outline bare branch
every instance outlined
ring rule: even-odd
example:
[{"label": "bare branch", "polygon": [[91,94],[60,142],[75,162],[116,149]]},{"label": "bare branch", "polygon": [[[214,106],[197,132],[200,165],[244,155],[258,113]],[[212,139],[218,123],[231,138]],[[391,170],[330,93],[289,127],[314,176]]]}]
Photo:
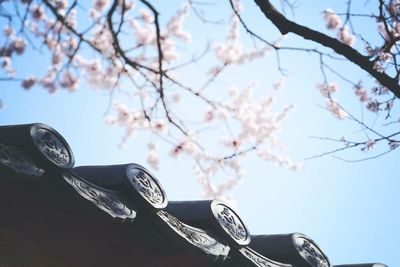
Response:
[{"label": "bare branch", "polygon": [[153,13],[154,17],[154,22],[156,30],[156,39],[158,55],[158,68],[159,82],[159,86],[158,90],[163,107],[167,118],[169,122],[179,129],[184,135],[187,135],[186,131],[173,119],[172,120],[171,114],[166,103],[165,98],[164,92],[163,79],[165,74],[163,68],[163,53],[161,43],[161,39],[162,39],[160,31],[160,27],[158,18],[159,14],[157,10],[149,2],[145,0],[141,0],[141,2],[147,6]]}]

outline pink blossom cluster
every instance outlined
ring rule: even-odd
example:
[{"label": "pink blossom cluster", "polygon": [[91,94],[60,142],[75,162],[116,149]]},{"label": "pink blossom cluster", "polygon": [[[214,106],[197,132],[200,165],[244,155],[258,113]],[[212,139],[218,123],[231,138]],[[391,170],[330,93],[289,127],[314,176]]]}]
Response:
[{"label": "pink blossom cluster", "polygon": [[[230,64],[242,64],[248,61],[264,57],[267,52],[271,51],[271,47],[267,47],[260,49],[252,49],[248,51],[243,51],[243,46],[241,42],[240,37],[239,26],[240,26],[238,18],[235,15],[231,20],[231,25],[227,36],[225,42],[216,42],[214,46],[214,51],[217,58],[223,65]],[[214,67],[212,72],[210,73],[215,74],[219,69]]]},{"label": "pink blossom cluster", "polygon": [[[176,48],[179,41],[187,43],[191,41],[191,34],[184,29],[185,20],[189,13],[189,5],[185,3],[181,9],[177,10],[176,14],[167,21],[165,29],[162,29],[161,34],[162,41],[161,45],[163,53],[163,59],[164,63],[169,64],[176,62],[180,57],[180,56]],[[143,63],[147,63],[147,65],[156,67],[158,63],[158,58],[156,57],[150,52],[151,55],[146,55],[146,51],[155,51],[157,48],[157,42],[156,29],[154,23],[154,17],[147,10],[141,9],[139,19],[130,18],[128,22],[136,40],[137,44],[143,51],[134,59]],[[157,81],[157,76],[153,78]]]},{"label": "pink blossom cluster", "polygon": [[333,10],[328,8],[323,12],[325,21],[326,21],[326,27],[330,30],[337,30],[337,38],[342,42],[350,46],[354,45],[356,40],[354,35],[350,34],[346,26],[342,26],[342,23],[340,18]]},{"label": "pink blossom cluster", "polygon": [[[22,88],[29,89],[36,85],[41,86],[50,92],[54,92],[59,88],[64,88],[70,91],[75,91],[79,83],[79,77],[82,77],[89,86],[96,89],[103,88],[109,90],[119,86],[124,79],[134,79],[138,78],[136,69],[126,65],[124,61],[119,58],[119,54],[115,49],[113,37],[107,23],[105,13],[110,4],[109,0],[94,0],[88,12],[93,24],[89,29],[85,29],[84,35],[78,36],[70,31],[80,32],[76,19],[78,8],[68,9],[70,4],[67,0],[57,0],[52,3],[61,16],[65,16],[66,25],[52,16],[50,12],[45,12],[45,4],[34,4],[28,5],[24,2],[22,7],[28,10],[24,26],[34,40],[46,48],[51,56],[47,73],[42,77],[31,75],[22,80]],[[132,53],[126,52],[130,60],[138,62],[150,68],[157,69],[158,58],[155,54],[157,48],[154,19],[149,10],[141,9],[136,11],[134,2],[125,0],[124,12],[138,12],[139,16],[125,14],[126,18],[123,31],[133,31],[134,37],[130,44],[136,49],[120,47],[124,50],[132,50]],[[176,48],[180,41],[187,42],[191,40],[190,33],[185,30],[183,25],[189,12],[189,5],[185,4],[182,8],[177,11],[166,24],[165,28],[161,30],[163,57],[164,64],[172,64],[180,58]],[[26,36],[15,32],[9,25],[3,29],[3,34],[6,38],[5,45],[0,48],[1,68],[10,76],[15,76],[16,72],[12,65],[14,56],[23,54],[27,46]],[[151,73],[143,73],[148,76],[149,81],[158,82],[159,76]],[[89,47],[97,51],[97,55],[87,55],[83,50]],[[80,41],[80,36],[85,39]]]},{"label": "pink blossom cluster", "polygon": [[376,141],[372,139],[368,139],[365,146],[365,149],[368,150],[372,149],[373,147],[376,143]]},{"label": "pink blossom cluster", "polygon": [[[366,45],[366,50],[368,54],[374,65],[374,69],[380,72],[384,72],[388,67],[388,65],[392,63],[394,59],[393,57],[396,49],[395,44],[391,44],[391,39],[396,40],[400,37],[399,31],[400,30],[400,23],[396,23],[396,26],[399,26],[398,30],[395,26],[395,30],[387,32],[386,28],[382,22],[378,22],[378,30],[384,40],[385,44],[383,47],[373,47],[369,44]],[[386,49],[389,47],[391,49]]]},{"label": "pink blossom cluster", "polygon": [[156,145],[153,143],[149,143],[148,146],[149,151],[148,154],[147,158],[147,162],[152,168],[157,169],[159,168],[160,160],[156,149]]},{"label": "pink blossom cluster", "polygon": [[400,11],[400,1],[398,0],[390,0],[388,4],[388,11],[391,13],[389,14],[395,15],[393,16],[399,15]]},{"label": "pink blossom cluster", "polygon": [[[349,4],[347,13],[343,14],[346,20],[343,23],[337,13],[330,9],[325,10],[323,15],[328,29],[337,31],[337,38],[342,42],[350,46],[354,45],[355,39],[354,35],[349,32],[347,25],[351,26],[351,30],[355,29],[354,23],[358,18],[365,23],[365,19],[370,18],[377,24],[377,32],[381,39],[375,40],[367,40],[365,36],[360,36],[365,45],[367,54],[366,56],[373,67],[373,71],[381,73],[393,77],[398,77],[398,58],[397,60],[398,42],[400,39],[400,23],[399,19],[400,4],[400,0],[390,0],[386,1],[382,1],[378,15],[370,14],[363,14],[351,13]],[[397,98],[388,96],[389,90],[385,86],[379,85],[368,90],[359,83],[354,83],[354,93],[357,99],[367,110],[377,114],[385,112],[385,119],[391,118],[394,104]],[[318,86],[318,88],[326,99],[327,97],[327,108],[336,118],[345,118],[349,115],[333,97],[336,90],[326,83]],[[376,135],[375,126],[368,126],[365,124],[364,113],[361,120],[357,120],[353,113],[351,117],[364,129]],[[357,143],[364,145],[362,150],[366,151],[375,147],[377,140],[369,139],[367,141]],[[338,75],[348,81],[352,80],[350,77]],[[389,144],[390,149],[392,149],[391,145]],[[389,125],[385,122],[384,125]]]},{"label": "pink blossom cluster", "polygon": [[[354,87],[354,89],[355,95],[358,97],[360,102],[364,104],[367,109],[368,110],[372,112],[377,113],[383,110],[389,111],[392,109],[393,105],[393,101],[383,101],[381,102],[376,99],[377,96],[381,96],[382,95],[387,94],[387,88],[380,86],[373,88],[372,91],[373,94],[371,97],[368,93],[367,89],[363,88],[360,83]],[[375,94],[375,98],[373,98],[374,96]]]},{"label": "pink blossom cluster", "polygon": [[343,119],[347,117],[348,117],[348,113],[341,108],[336,101],[335,101],[331,99],[327,99],[326,106],[329,111],[337,118],[339,119]]},{"label": "pink blossom cluster", "polygon": [[392,140],[391,139],[388,143],[389,146],[391,150],[395,149],[400,146],[400,141]]},{"label": "pink blossom cluster", "polygon": [[[273,112],[273,105],[275,101],[275,96],[281,84],[276,85],[276,89],[262,97],[255,98],[253,94],[256,84],[251,84],[239,90],[234,88],[230,90],[230,98],[222,103],[222,106],[216,109],[206,108],[204,115],[204,120],[211,125],[237,125],[235,135],[231,136],[220,136],[219,141],[220,147],[213,153],[210,152],[197,154],[196,159],[197,165],[195,174],[203,187],[207,197],[216,197],[238,185],[245,174],[241,165],[241,161],[246,158],[248,151],[255,150],[258,156],[265,161],[272,162],[292,170],[298,170],[302,168],[301,164],[292,162],[291,160],[282,156],[281,144],[279,142],[277,137],[282,121],[286,116],[291,107],[287,107],[279,112]],[[216,173],[222,171],[229,172],[229,178],[217,186],[213,186],[209,179]],[[224,157],[221,152],[229,155]],[[194,150],[200,153],[201,150]]]},{"label": "pink blossom cluster", "polygon": [[326,27],[331,30],[335,30],[339,28],[340,27],[342,23],[340,18],[333,10],[328,8],[323,12],[324,14],[324,18],[326,22]]},{"label": "pink blossom cluster", "polygon": [[[69,35],[63,36],[66,32],[66,28],[59,22],[46,15],[43,4],[38,5],[33,3],[29,6],[26,2],[21,1],[26,9],[27,15],[23,26],[30,33],[21,34],[21,32],[16,32],[7,25],[3,30],[3,34],[6,38],[6,45],[0,49],[0,53],[5,59],[3,65],[3,69],[11,76],[17,75],[10,65],[15,55],[23,55],[27,47],[27,38],[34,38],[38,43],[47,48],[51,56],[50,67],[43,77],[39,78],[34,75],[29,75],[22,80],[21,86],[26,89],[30,89],[35,85],[39,85],[46,89],[50,92],[54,92],[58,87],[73,91],[77,88],[78,80],[67,68],[62,68],[62,64],[68,57],[70,52],[76,48],[76,39]],[[68,6],[68,2],[64,0],[53,1],[55,6],[61,13]],[[76,24],[76,15],[74,11],[71,11],[66,19],[67,23],[73,28]]]},{"label": "pink blossom cluster", "polygon": [[359,99],[360,102],[368,102],[370,99],[368,95],[368,93],[367,89],[364,88],[360,86],[356,86],[354,89],[355,94]]},{"label": "pink blossom cluster", "polygon": [[350,46],[354,46],[355,42],[356,41],[355,36],[350,33],[349,32],[347,27],[345,26],[338,31],[337,36],[338,34],[338,39],[342,42]]},{"label": "pink blossom cluster", "polygon": [[339,119],[343,119],[347,117],[349,117],[348,116],[347,112],[342,109],[338,104],[336,100],[333,98],[333,94],[337,92],[338,91],[338,87],[335,83],[329,84],[325,82],[325,83],[317,85],[317,88],[320,92],[322,96],[326,98],[326,106],[327,110],[331,112],[332,115]]},{"label": "pink blossom cluster", "polygon": [[184,24],[187,17],[189,13],[189,4],[185,2],[182,9],[178,10],[178,11],[168,22],[166,26],[167,30],[167,35],[171,35],[181,40],[186,42],[190,42],[192,37],[190,33],[184,29]]},{"label": "pink blossom cluster", "polygon": [[333,94],[338,91],[338,87],[336,83],[329,84],[325,83],[321,84],[319,84],[317,85],[317,89],[320,91],[321,95],[325,97],[329,97]]},{"label": "pink blossom cluster", "polygon": [[399,4],[397,0],[391,0],[388,4],[386,10],[389,14],[384,14],[383,17],[377,17],[377,29],[385,44],[374,48],[368,43],[366,44],[366,48],[368,55],[374,63],[374,69],[380,72],[384,72],[388,70],[393,64],[394,58],[397,54],[398,47],[397,46],[398,42],[400,39],[400,21],[398,20],[399,10]]},{"label": "pink blossom cluster", "polygon": [[374,69],[378,71],[379,72],[384,72],[390,62],[393,61],[393,55],[390,53],[379,51],[376,56],[375,60],[374,61]]},{"label": "pink blossom cluster", "polygon": [[13,29],[9,26],[5,26],[3,29],[3,34],[6,39],[6,41],[0,49],[0,57],[1,67],[8,75],[12,77],[16,75],[16,70],[12,66],[12,59],[14,55],[20,56],[24,54],[27,44],[26,40],[16,35]]},{"label": "pink blossom cluster", "polygon": [[[253,92],[256,87],[255,83],[240,89],[230,88],[229,97],[215,107],[207,106],[204,111],[201,124],[203,128],[208,125],[210,129],[225,127],[228,134],[231,127],[235,127],[235,134],[227,135],[222,135],[215,132],[213,136],[219,136],[214,145],[205,148],[201,145],[204,135],[202,131],[191,131],[179,138],[174,134],[175,128],[163,118],[151,117],[149,121],[144,114],[151,116],[153,107],[156,100],[142,93],[135,95],[145,105],[144,109],[130,109],[122,103],[115,103],[113,107],[113,114],[106,117],[106,122],[111,125],[123,126],[126,130],[123,142],[131,138],[137,133],[144,130],[164,140],[168,140],[167,144],[170,156],[177,159],[183,157],[192,159],[194,163],[194,173],[203,189],[205,196],[210,197],[220,197],[237,186],[245,175],[241,163],[251,151],[255,151],[259,158],[264,160],[295,171],[301,169],[302,165],[282,156],[282,146],[278,140],[278,134],[283,120],[291,108],[290,105],[277,113],[273,108],[276,96],[283,83],[279,82],[269,93],[262,96],[254,97]],[[147,163],[156,170],[160,165],[159,147],[151,141],[148,146]],[[229,178],[225,178],[216,183],[212,177],[228,173]],[[175,94],[166,99],[172,103],[178,98]]]},{"label": "pink blossom cluster", "polygon": [[[184,157],[191,159],[194,163],[194,172],[207,197],[219,197],[231,190],[241,182],[245,174],[242,168],[242,161],[252,152],[262,159],[292,170],[301,169],[301,164],[296,163],[283,155],[283,147],[279,141],[279,132],[283,121],[291,107],[276,111],[274,105],[276,95],[282,85],[280,82],[268,93],[256,91],[256,84],[252,83],[248,87],[237,89],[232,88],[223,100],[209,101],[206,94],[180,84],[173,67],[182,63],[179,47],[183,44],[189,44],[192,38],[191,33],[186,30],[185,23],[190,11],[190,4],[186,3],[169,18],[156,21],[155,13],[145,5],[130,0],[114,2],[107,0],[94,0],[86,6],[73,5],[72,1],[64,0],[48,1],[57,12],[57,16],[42,2],[21,1],[21,11],[27,11],[23,25],[24,31],[20,32],[10,26],[3,28],[4,44],[0,49],[1,68],[11,77],[16,74],[12,64],[16,57],[25,53],[28,48],[39,47],[46,52],[43,61],[47,61],[49,65],[44,74],[28,75],[20,80],[22,87],[28,90],[38,85],[52,93],[61,88],[73,92],[83,85],[98,90],[104,90],[110,94],[121,89],[130,88],[129,97],[116,100],[110,107],[110,111],[104,120],[108,125],[120,127],[125,130],[120,146],[125,146],[129,139],[142,132],[151,137],[147,147],[147,164],[156,169],[161,166],[160,151],[165,150],[160,143],[155,141],[163,140],[167,146],[167,155],[177,159]],[[240,34],[240,23],[234,14],[229,21],[229,31],[224,40],[215,43],[213,56],[217,66],[212,68],[212,75],[216,76],[230,65],[248,63],[255,59],[264,57],[271,48],[265,47],[248,49],[242,41]],[[193,119],[185,117],[185,110],[181,113],[175,112],[174,107],[185,101],[188,93],[204,104],[198,112],[199,116],[196,123],[185,123]],[[78,24],[77,17],[81,17],[83,11],[88,18],[87,25]],[[110,26],[107,14],[113,4],[116,9]],[[214,129],[211,146],[206,140]],[[237,10],[242,9],[236,0],[234,3]],[[217,183],[214,177],[218,175],[223,177]],[[219,129],[223,129],[224,134],[219,133]]]},{"label": "pink blossom cluster", "polygon": [[16,71],[15,70],[12,65],[11,57],[5,56],[4,57],[0,57],[0,61],[1,67],[4,71],[6,73],[11,77],[15,76]]}]

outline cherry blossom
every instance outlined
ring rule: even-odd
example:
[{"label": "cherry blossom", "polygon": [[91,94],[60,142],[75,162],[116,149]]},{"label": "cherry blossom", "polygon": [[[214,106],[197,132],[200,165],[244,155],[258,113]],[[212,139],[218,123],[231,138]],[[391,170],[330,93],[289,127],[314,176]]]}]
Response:
[{"label": "cherry blossom", "polygon": [[3,33],[6,37],[10,37],[13,33],[13,29],[9,26],[5,26],[3,29]]},{"label": "cherry blossom", "polygon": [[66,0],[55,0],[55,6],[56,8],[61,10],[66,9],[68,5],[68,1]]},{"label": "cherry blossom", "polygon": [[3,56],[5,57],[0,57],[1,62],[1,66],[4,71],[10,76],[15,76],[16,71],[15,70],[12,66],[12,61],[11,57],[7,56]]},{"label": "cherry blossom", "polygon": [[371,139],[368,139],[366,145],[366,149],[368,150],[372,148],[376,143],[376,141]]},{"label": "cherry blossom", "polygon": [[317,87],[319,90],[322,96],[327,97],[328,97],[334,93],[338,91],[338,87],[336,83],[329,84],[325,83],[317,85]]},{"label": "cherry blossom", "polygon": [[343,119],[347,117],[348,117],[347,111],[346,113],[343,109],[342,110],[335,100],[328,99],[326,103],[326,106],[329,111],[337,118],[339,119]]},{"label": "cherry blossom", "polygon": [[367,89],[363,88],[359,86],[358,85],[355,89],[355,95],[359,97],[359,99],[361,102],[365,102],[369,101],[370,98],[369,98],[368,94]]},{"label": "cherry blossom", "polygon": [[332,9],[326,9],[324,12],[324,18],[326,22],[326,27],[331,30],[337,29],[341,26],[341,22],[340,17],[336,14],[335,13]]},{"label": "cherry blossom", "polygon": [[187,31],[184,30],[184,26],[185,20],[187,17],[189,13],[189,5],[185,2],[182,9],[178,11],[178,12],[167,24],[167,28],[168,34],[170,34],[186,42],[190,42],[191,40],[191,34]]},{"label": "cherry blossom", "polygon": [[209,122],[208,123],[213,121],[215,117],[215,113],[213,108],[209,107],[205,110],[204,114],[204,118],[205,122]]},{"label": "cherry blossom", "polygon": [[101,12],[103,11],[108,4],[108,0],[94,0],[93,6],[96,11]]},{"label": "cherry blossom", "polygon": [[[281,126],[293,107],[276,105],[276,100],[283,85],[281,79],[271,88],[257,82],[242,80],[238,85],[226,78],[226,72],[262,60],[271,52],[275,55],[278,69],[285,74],[280,61],[280,51],[305,52],[319,56],[322,82],[316,86],[326,103],[326,109],[335,117],[341,119],[348,118],[360,124],[362,129],[368,129],[362,120],[356,120],[338,100],[344,92],[348,92],[361,106],[377,115],[384,113],[387,118],[394,116],[397,98],[392,98],[393,89],[378,78],[389,76],[398,77],[398,43],[400,30],[398,1],[386,1],[382,14],[356,16],[327,9],[323,13],[323,19],[330,35],[334,33],[337,39],[331,38],[325,39],[352,54],[361,43],[366,48],[355,57],[363,60],[363,69],[379,81],[373,88],[330,66],[333,60],[346,58],[346,54],[332,46],[322,47],[317,46],[287,47],[283,37],[274,40],[260,32],[256,32],[242,15],[244,8],[240,1],[232,1],[232,7],[221,22],[209,22],[195,6],[195,1],[185,1],[171,13],[162,12],[161,6],[144,1],[121,1],[95,0],[78,6],[69,0],[37,1],[22,0],[14,2],[23,16],[11,16],[2,33],[4,40],[0,48],[1,70],[5,80],[17,80],[23,89],[42,88],[53,94],[60,88],[72,92],[89,88],[110,96],[110,105],[104,120],[106,124],[123,129],[120,147],[129,146],[127,141],[143,135],[149,139],[148,152],[144,157],[150,167],[157,169],[162,167],[161,157],[166,154],[176,159],[189,159],[193,165],[194,174],[207,197],[227,197],[226,193],[240,184],[245,178],[243,163],[251,153],[260,159],[294,171],[302,169],[302,164],[286,156],[280,138]],[[27,54],[40,52],[48,66],[47,70],[30,73],[16,71],[13,66]],[[199,53],[199,35],[188,27],[195,23],[204,23],[200,27],[212,25],[226,32],[207,41],[211,45],[204,44],[204,54]],[[376,40],[369,40],[357,32],[352,22],[355,18],[372,20],[378,26]],[[376,150],[378,139],[362,137],[365,152]],[[400,145],[396,138],[383,138],[390,149],[396,149]],[[194,81],[187,81],[186,72],[195,70],[203,70]],[[332,72],[335,78],[344,80],[348,88],[332,78]],[[351,148],[351,142],[344,139],[340,143]],[[14,5],[3,4],[9,8]]]},{"label": "cherry blossom", "polygon": [[14,38],[11,45],[13,50],[19,55],[23,54],[25,50],[26,46],[26,41],[24,39],[20,38]]},{"label": "cherry blossom", "polygon": [[32,16],[34,20],[39,21],[45,18],[45,12],[43,6],[39,5],[41,6],[36,5],[31,8]]},{"label": "cherry blossom", "polygon": [[167,131],[167,126],[164,120],[163,120],[157,119],[159,120],[155,120],[155,123],[154,121],[153,126],[154,132],[159,134],[164,133]]},{"label": "cherry blossom", "polygon": [[393,149],[391,150],[395,149],[400,146],[400,142],[399,141],[391,140],[391,142],[390,140],[388,144],[390,148],[391,149]]},{"label": "cherry blossom", "polygon": [[348,30],[346,26],[342,28],[338,31],[338,39],[342,42],[350,46],[353,46],[355,44],[355,40],[356,40],[354,36],[348,32]]},{"label": "cherry blossom", "polygon": [[160,162],[158,154],[156,150],[156,146],[152,143],[148,145],[148,149],[149,149],[147,158],[147,162],[152,168],[157,169],[159,168],[159,164]]},{"label": "cherry blossom", "polygon": [[75,91],[78,85],[78,80],[74,77],[73,76],[70,72],[67,71],[63,73],[62,78],[60,82],[60,86],[69,90],[70,91]]},{"label": "cherry blossom", "polygon": [[24,89],[29,89],[35,84],[37,80],[35,76],[32,75],[27,77],[23,80],[22,84],[21,84]]},{"label": "cherry blossom", "polygon": [[372,111],[372,112],[376,113],[380,111],[381,111],[380,104],[377,100],[372,100],[368,102],[366,106],[368,110]]}]

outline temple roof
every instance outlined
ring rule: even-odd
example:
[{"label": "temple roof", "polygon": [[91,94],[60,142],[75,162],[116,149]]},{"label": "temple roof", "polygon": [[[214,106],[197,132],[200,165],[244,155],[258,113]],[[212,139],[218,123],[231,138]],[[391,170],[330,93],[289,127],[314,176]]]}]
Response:
[{"label": "temple roof", "polygon": [[[74,167],[75,161],[73,153],[66,140],[55,129],[43,124],[0,126],[0,208],[3,214],[0,224],[0,266],[159,266],[241,266],[298,267],[331,267],[331,263],[320,247],[308,236],[298,233],[252,236],[237,212],[227,203],[215,200],[168,201],[167,195],[158,179],[146,168],[135,163],[128,164],[101,166],[84,166]],[[386,265],[373,263],[341,266],[368,267],[381,267]]]}]

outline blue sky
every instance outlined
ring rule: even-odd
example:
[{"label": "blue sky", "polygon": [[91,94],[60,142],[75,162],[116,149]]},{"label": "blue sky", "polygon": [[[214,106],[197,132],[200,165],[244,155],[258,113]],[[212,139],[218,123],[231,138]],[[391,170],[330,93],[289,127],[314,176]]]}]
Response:
[{"label": "blue sky", "polygon": [[[400,266],[398,241],[400,237],[400,182],[397,174],[399,153],[395,151],[374,160],[355,163],[347,163],[329,156],[304,161],[304,170],[294,173],[251,156],[244,163],[247,177],[240,186],[232,192],[237,204],[237,209],[252,233],[257,234],[300,232],[308,235],[318,243],[334,264],[368,262],[382,262],[392,267]],[[60,90],[52,95],[37,86],[29,91],[22,90],[17,82],[1,83],[0,97],[6,106],[0,112],[0,124],[14,124],[34,122],[44,122],[58,130],[69,142],[75,154],[76,165],[99,164],[114,164],[132,162],[146,165],[146,147],[149,137],[143,134],[129,140],[125,149],[119,149],[118,145],[123,135],[123,129],[110,127],[104,124],[104,114],[108,107],[109,95],[104,91],[95,91],[82,84],[75,94]],[[344,135],[358,137],[359,128],[352,123],[337,120],[322,108],[324,100],[315,88],[322,80],[318,67],[318,57],[310,54],[283,52],[282,62],[289,72],[284,89],[279,98],[277,106],[292,103],[295,107],[281,129],[281,138],[286,148],[285,153],[298,161],[333,148],[331,143],[310,138],[310,136],[337,137]],[[186,160],[177,161],[163,155],[160,169],[154,172],[165,188],[170,200],[201,199],[202,193],[191,172],[191,163]],[[271,54],[264,59],[256,62],[247,68],[235,68],[220,79],[216,86],[232,83],[245,84],[252,79],[257,79],[263,87],[269,87],[280,76],[276,68],[275,56]],[[295,20],[324,31],[324,26],[320,12],[329,6],[338,11],[345,10],[337,1],[301,1],[295,13]],[[279,36],[273,25],[261,17],[256,7],[249,5],[244,11],[250,25],[267,37]],[[15,66],[23,74],[46,68],[45,52],[41,56],[30,53],[15,62]],[[352,96],[351,88],[330,74],[330,81],[337,81],[341,91],[340,100],[349,109],[358,111],[360,107]],[[351,63],[343,63],[335,67],[356,79],[367,76]],[[284,43],[315,47],[316,45],[304,42],[299,37],[287,36]],[[198,20],[191,18],[187,24],[196,32],[211,30],[202,27]],[[367,154],[357,151],[345,153],[346,158],[360,158]],[[184,74],[187,80],[196,80],[195,72],[189,70]],[[207,41],[194,35],[194,40],[199,47]],[[160,6],[162,16],[168,16],[168,8]],[[215,32],[216,36],[223,34],[223,26],[218,26]],[[368,6],[359,5],[358,9],[370,10]],[[368,32],[361,22],[360,31]],[[207,66],[199,66],[199,70],[205,70]],[[215,9],[211,16],[219,14]],[[371,34],[376,30],[372,27]]]}]

